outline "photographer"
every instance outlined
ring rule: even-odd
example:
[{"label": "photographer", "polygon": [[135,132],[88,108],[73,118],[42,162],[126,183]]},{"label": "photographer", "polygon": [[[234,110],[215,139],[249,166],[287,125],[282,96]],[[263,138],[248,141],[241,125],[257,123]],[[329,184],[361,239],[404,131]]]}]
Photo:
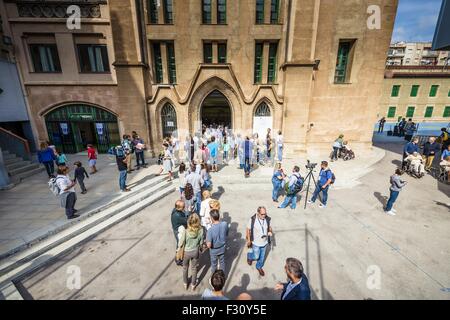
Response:
[{"label": "photographer", "polygon": [[332,185],[333,179],[333,174],[329,168],[328,167],[328,162],[326,161],[322,161],[321,164],[321,169],[319,175],[318,183],[316,188],[310,201],[309,199],[308,202],[310,204],[315,202],[320,192],[321,194],[322,192],[322,203],[318,205],[321,208],[325,208],[327,204],[328,192],[328,190],[331,183]]},{"label": "photographer", "polygon": [[282,209],[287,207],[290,204],[291,209],[296,209],[297,199],[297,195],[301,190],[303,185],[303,181],[301,176],[299,172],[300,168],[296,165],[293,170],[293,174],[290,176],[286,192],[286,196],[283,202],[278,208]]},{"label": "photographer", "polygon": [[270,225],[271,218],[267,216],[267,212],[265,207],[258,207],[257,214],[253,215],[249,221],[247,227],[246,234],[247,246],[249,249],[247,256],[247,262],[251,267],[253,261],[257,261],[256,268],[260,275],[264,277],[265,273],[263,269],[262,270],[264,264],[265,256],[267,245],[270,244],[270,238],[272,235],[272,229]]}]

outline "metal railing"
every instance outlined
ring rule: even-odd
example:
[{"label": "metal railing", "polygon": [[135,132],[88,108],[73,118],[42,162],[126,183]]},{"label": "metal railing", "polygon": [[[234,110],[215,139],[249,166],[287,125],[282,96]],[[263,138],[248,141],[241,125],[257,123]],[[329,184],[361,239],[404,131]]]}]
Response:
[{"label": "metal railing", "polygon": [[8,151],[15,154],[20,157],[21,157],[25,160],[31,160],[31,154],[29,144],[27,140],[1,127],[0,128],[0,145],[3,150]]}]

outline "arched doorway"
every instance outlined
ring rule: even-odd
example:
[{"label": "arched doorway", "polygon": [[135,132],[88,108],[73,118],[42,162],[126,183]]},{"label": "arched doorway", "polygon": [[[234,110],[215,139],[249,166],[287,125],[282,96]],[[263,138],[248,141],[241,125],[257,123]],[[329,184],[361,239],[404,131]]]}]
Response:
[{"label": "arched doorway", "polygon": [[177,118],[175,108],[169,103],[167,103],[162,107],[161,112],[161,116],[162,132],[163,138],[169,137],[171,136],[173,132],[177,130]]},{"label": "arched doorway", "polygon": [[258,134],[259,137],[265,137],[267,133],[267,129],[272,129],[272,118],[270,109],[269,105],[265,102],[263,100],[258,106],[255,111],[254,117],[253,120],[253,132]]},{"label": "arched doorway", "polygon": [[117,117],[113,114],[103,109],[94,106],[83,104],[72,104],[61,106],[45,115],[45,120],[49,137],[49,141],[55,145],[57,149],[61,150],[65,153],[76,153],[86,150],[88,144],[93,144],[100,153],[106,153],[110,147],[120,144],[120,138]]},{"label": "arched doorway", "polygon": [[232,114],[230,105],[228,100],[219,90],[214,90],[204,99],[202,104],[201,111],[201,119],[202,125],[210,126],[211,125],[216,126],[221,125],[225,127],[232,128]]}]

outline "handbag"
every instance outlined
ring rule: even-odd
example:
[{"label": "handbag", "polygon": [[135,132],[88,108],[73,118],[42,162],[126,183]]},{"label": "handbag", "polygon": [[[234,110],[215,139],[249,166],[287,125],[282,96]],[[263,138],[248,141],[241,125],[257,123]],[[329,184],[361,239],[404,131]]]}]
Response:
[{"label": "handbag", "polygon": [[180,241],[182,241],[182,245],[180,246],[176,252],[176,258],[175,256],[176,261],[183,261],[184,257],[185,250],[186,236],[186,229],[183,234],[182,240],[181,238]]}]

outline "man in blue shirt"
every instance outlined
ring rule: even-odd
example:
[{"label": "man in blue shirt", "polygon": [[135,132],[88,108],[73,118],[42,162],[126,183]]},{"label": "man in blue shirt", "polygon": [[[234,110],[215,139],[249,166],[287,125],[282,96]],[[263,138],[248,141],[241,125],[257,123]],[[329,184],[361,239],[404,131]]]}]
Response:
[{"label": "man in blue shirt", "polygon": [[246,136],[246,138],[243,143],[244,159],[244,165],[245,177],[249,177],[251,169],[251,162],[252,156],[253,144],[250,140],[249,136]]},{"label": "man in blue shirt", "polygon": [[405,159],[410,155],[414,153],[414,152],[418,152],[419,154],[419,148],[418,144],[419,140],[417,137],[410,142],[405,145],[403,152],[403,157],[402,168],[405,169],[407,162]]},{"label": "man in blue shirt", "polygon": [[215,141],[215,137],[213,135],[211,138],[211,143],[208,144],[207,148],[208,148],[210,152],[212,169],[213,172],[217,172],[218,170],[217,164],[218,160],[217,161],[218,153],[218,145]]},{"label": "man in blue shirt", "polygon": [[207,247],[210,249],[211,269],[213,274],[217,269],[217,265],[219,262],[219,269],[225,271],[225,258],[226,238],[228,234],[228,225],[225,221],[220,222],[220,215],[218,210],[211,210],[210,215],[212,222],[211,228],[207,231],[206,240]]},{"label": "man in blue shirt", "polygon": [[312,200],[308,200],[308,203],[314,203],[319,195],[319,193],[322,193],[322,203],[318,205],[321,208],[325,208],[327,204],[328,192],[329,187],[332,182],[333,173],[331,171],[328,167],[328,162],[326,161],[322,161],[321,164],[321,169],[319,175],[318,183],[311,199]]},{"label": "man in blue shirt", "polygon": [[311,294],[308,280],[306,276],[303,272],[303,267],[301,263],[298,259],[294,258],[288,258],[286,261],[285,269],[287,276],[290,281],[287,283],[278,283],[275,287],[275,291],[282,291],[281,300],[311,300]]}]

